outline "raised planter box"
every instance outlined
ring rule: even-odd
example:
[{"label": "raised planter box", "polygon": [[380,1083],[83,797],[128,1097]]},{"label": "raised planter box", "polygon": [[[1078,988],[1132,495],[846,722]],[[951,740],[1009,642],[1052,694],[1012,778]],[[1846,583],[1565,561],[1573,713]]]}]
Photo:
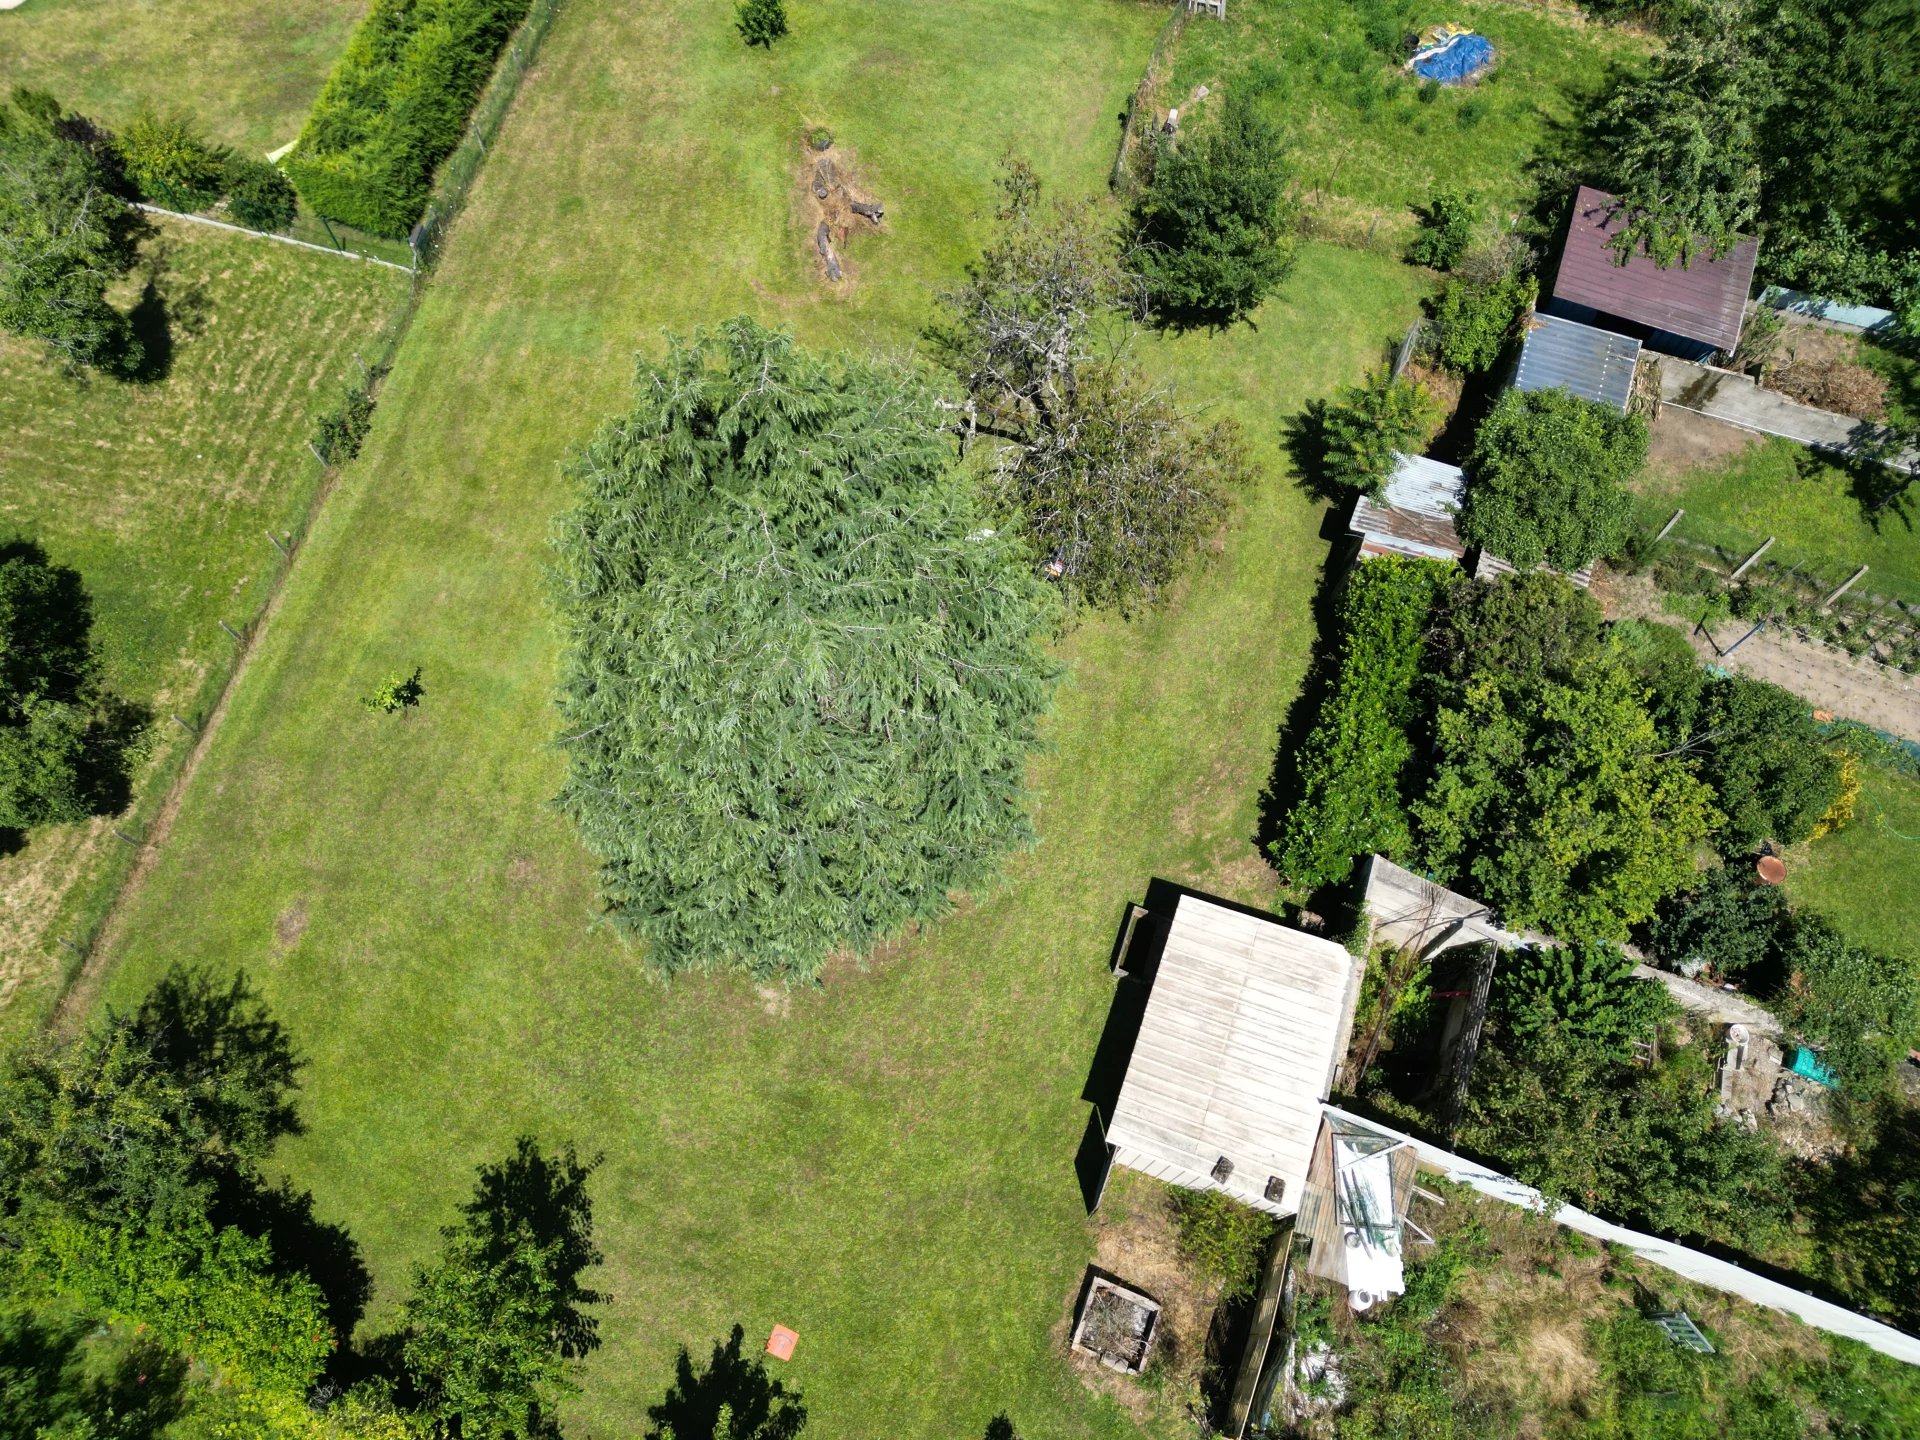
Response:
[{"label": "raised planter box", "polygon": [[1096,1274],[1092,1277],[1072,1335],[1072,1350],[1095,1357],[1102,1365],[1122,1373],[1139,1374],[1147,1363],[1158,1328],[1160,1304],[1142,1293]]}]

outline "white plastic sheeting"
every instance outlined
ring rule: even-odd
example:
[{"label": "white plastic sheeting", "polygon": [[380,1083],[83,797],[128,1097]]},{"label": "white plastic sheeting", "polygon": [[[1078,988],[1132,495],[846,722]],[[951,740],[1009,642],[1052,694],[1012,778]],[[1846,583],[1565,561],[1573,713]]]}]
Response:
[{"label": "white plastic sheeting", "polygon": [[[1552,1211],[1554,1221],[1582,1233],[1626,1248],[1642,1258],[1687,1279],[1790,1314],[1816,1329],[1857,1341],[1887,1356],[1920,1366],[1920,1339],[1833,1303],[1802,1292],[1705,1253],[1612,1223],[1570,1205]],[[1413,1143],[1423,1162],[1444,1172],[1449,1179],[1504,1202],[1536,1210],[1548,1210],[1548,1202],[1539,1191],[1466,1158],[1328,1105],[1327,1114]]]}]

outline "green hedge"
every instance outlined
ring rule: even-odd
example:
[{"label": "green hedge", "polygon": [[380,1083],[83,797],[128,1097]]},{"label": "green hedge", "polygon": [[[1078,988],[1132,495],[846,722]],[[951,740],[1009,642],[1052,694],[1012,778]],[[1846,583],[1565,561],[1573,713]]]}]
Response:
[{"label": "green hedge", "polygon": [[284,168],[302,197],[316,213],[378,235],[405,239],[426,205],[435,168],[459,142],[471,108],[490,74],[501,49],[528,11],[530,0],[376,0],[332,72]]},{"label": "green hedge", "polygon": [[1458,567],[1437,561],[1380,557],[1358,563],[1340,600],[1337,666],[1327,698],[1300,752],[1296,798],[1271,849],[1277,868],[1290,885],[1305,891],[1346,880],[1358,855],[1377,851],[1393,856],[1410,850],[1411,839],[1402,790],[1403,775],[1415,755],[1409,730],[1419,711],[1418,687],[1428,626],[1435,607]]}]

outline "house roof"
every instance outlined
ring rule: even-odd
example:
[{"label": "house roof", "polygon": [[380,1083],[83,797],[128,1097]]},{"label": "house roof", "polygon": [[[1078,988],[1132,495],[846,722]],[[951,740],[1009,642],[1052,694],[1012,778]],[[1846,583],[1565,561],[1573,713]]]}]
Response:
[{"label": "house roof", "polygon": [[1292,1213],[1299,1204],[1335,1063],[1346,1040],[1354,962],[1344,947],[1267,918],[1185,894],[1176,908],[1106,1138],[1118,1149],[1173,1168],[1204,1184],[1221,1156],[1231,1162],[1232,1172],[1217,1188],[1268,1211],[1277,1208],[1266,1194],[1270,1176],[1283,1182],[1281,1213]]},{"label": "house roof", "polygon": [[1623,266],[1608,242],[1619,226],[1614,196],[1583,185],[1577,193],[1552,292],[1554,298],[1730,351],[1737,345],[1756,262],[1758,243],[1753,237],[1739,237],[1731,250],[1715,258],[1696,258],[1690,266],[1657,267],[1649,255],[1637,252]]},{"label": "house roof", "polygon": [[1629,402],[1640,345],[1636,339],[1536,311],[1529,320],[1513,382],[1515,390],[1536,391],[1559,388],[1582,398],[1612,406],[1624,413]]},{"label": "house roof", "polygon": [[1461,559],[1466,551],[1457,534],[1453,517],[1465,495],[1465,477],[1460,468],[1422,457],[1396,454],[1396,466],[1377,501],[1361,495],[1355,502],[1349,528],[1361,537],[1363,551],[1374,554],[1392,553],[1438,559]]}]

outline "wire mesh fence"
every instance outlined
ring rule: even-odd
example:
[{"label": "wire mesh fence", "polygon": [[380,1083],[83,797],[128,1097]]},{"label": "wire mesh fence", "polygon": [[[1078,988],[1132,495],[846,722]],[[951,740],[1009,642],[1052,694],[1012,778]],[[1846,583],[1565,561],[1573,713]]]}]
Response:
[{"label": "wire mesh fence", "polygon": [[463,140],[441,165],[427,209],[409,237],[416,269],[430,269],[437,261],[450,226],[464,204],[485,157],[558,10],[561,0],[534,0],[524,22],[502,55],[493,75],[474,108]]}]

